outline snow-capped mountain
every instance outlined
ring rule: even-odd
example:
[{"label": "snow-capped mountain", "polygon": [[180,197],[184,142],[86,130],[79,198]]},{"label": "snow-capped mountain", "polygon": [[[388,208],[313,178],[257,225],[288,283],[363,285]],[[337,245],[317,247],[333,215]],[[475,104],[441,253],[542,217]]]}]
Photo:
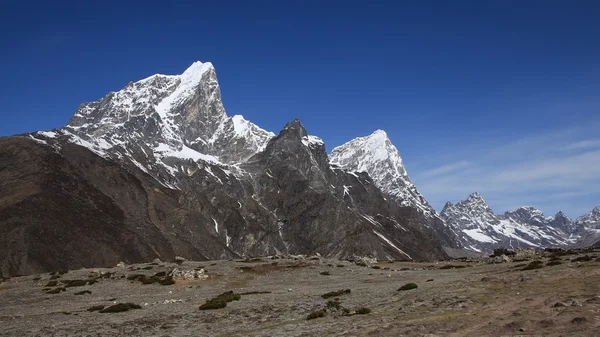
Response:
[{"label": "snow-capped mountain", "polygon": [[[519,208],[501,215],[495,214],[479,193],[473,193],[467,199],[454,204],[448,202],[440,213],[440,217],[445,221],[446,225],[453,229],[458,235],[461,243],[465,249],[481,252],[488,252],[499,246],[518,248],[541,248],[547,246],[564,246],[573,245],[577,240],[560,228],[559,223],[563,220],[560,213],[550,219],[546,219],[541,211],[529,206]],[[551,227],[550,222],[557,225]],[[568,226],[563,223],[563,227]]]},{"label": "snow-capped mountain", "polygon": [[[95,265],[115,265],[118,261],[139,262],[155,258],[170,259],[176,254],[197,260],[287,254],[319,254],[332,257],[371,256],[381,259],[437,259],[448,257],[443,248],[454,246],[439,218],[430,219],[423,227],[423,213],[434,212],[410,181],[396,149],[381,131],[356,144],[348,159],[341,149],[334,150],[341,166],[356,165],[351,171],[331,164],[322,139],[308,134],[299,121],[290,122],[276,135],[262,129],[240,116],[228,117],[224,109],[214,67],[209,63],[196,62],[180,75],[155,75],[129,84],[119,91],[110,93],[98,101],[82,104],[63,129],[0,138],[0,177],[0,200],[6,200],[0,213],[0,252],[0,275],[11,275]],[[358,161],[368,158],[371,164],[363,168]],[[384,193],[378,186],[386,186]]]},{"label": "snow-capped mountain", "polygon": [[559,211],[556,215],[546,218],[548,225],[554,228],[560,229],[567,234],[571,235],[577,232],[577,226],[575,221],[570,218],[561,211]]},{"label": "snow-capped mountain", "polygon": [[579,226],[582,226],[587,229],[596,229],[600,230],[600,206],[597,206],[588,213],[585,215],[578,217],[576,221]]},{"label": "snow-capped mountain", "polygon": [[600,206],[597,206],[588,213],[584,215],[577,218],[575,225],[575,233],[581,237],[579,241],[580,246],[600,246]]},{"label": "snow-capped mountain", "polygon": [[[71,118],[69,122],[58,134],[67,135],[77,144],[87,147],[103,157],[118,160],[124,160],[153,175],[160,181],[170,186],[174,183],[171,177],[174,172],[181,169],[181,161],[191,160],[195,161],[200,160],[217,164],[229,164],[242,162],[263,149],[271,138],[275,135],[262,129],[238,115],[231,117],[227,116],[221,100],[221,95],[214,67],[211,63],[196,62],[180,75],[154,75],[136,82],[131,82],[122,90],[110,93],[100,100],[82,104]],[[52,134],[45,132],[42,136]]]},{"label": "snow-capped mountain", "polygon": [[365,137],[359,137],[333,149],[330,155],[330,163],[352,172],[365,172],[369,174],[377,186],[384,192],[392,197],[403,206],[417,207],[423,214],[429,217],[435,216],[436,212],[418,190],[409,177],[397,148],[391,142],[385,131],[378,130]]}]

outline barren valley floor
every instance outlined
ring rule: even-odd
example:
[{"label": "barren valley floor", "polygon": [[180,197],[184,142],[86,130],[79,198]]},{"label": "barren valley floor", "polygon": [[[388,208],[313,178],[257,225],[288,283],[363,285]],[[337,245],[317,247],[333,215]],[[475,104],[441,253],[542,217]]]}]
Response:
[{"label": "barren valley floor", "polygon": [[[129,265],[124,267],[72,270],[62,274],[57,273],[5,278],[0,284],[0,335],[5,336],[596,336],[600,335],[600,249],[565,253],[547,253],[519,261],[492,263],[488,260],[472,261],[459,260],[439,262],[381,262],[369,267],[332,259],[255,259],[248,261],[187,261],[180,265],[170,263]],[[174,268],[193,271],[203,268],[209,278],[200,280],[177,279],[172,285],[164,275]],[[211,310],[198,310],[201,304],[227,291],[240,294],[223,308]],[[93,307],[105,309],[118,303],[133,303],[141,308],[118,312],[88,311]],[[415,283],[418,288],[401,291],[397,290],[407,283]],[[324,317],[307,320],[309,314],[317,315],[324,308]],[[326,299],[321,295],[346,289],[339,294]],[[357,314],[358,308],[369,308],[371,313]]]}]

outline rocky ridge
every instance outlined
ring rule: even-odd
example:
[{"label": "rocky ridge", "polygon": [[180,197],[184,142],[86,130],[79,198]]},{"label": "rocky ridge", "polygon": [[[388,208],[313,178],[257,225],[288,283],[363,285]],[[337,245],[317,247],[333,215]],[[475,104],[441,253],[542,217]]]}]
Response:
[{"label": "rocky ridge", "polygon": [[562,212],[558,212],[555,216],[545,217],[542,211],[530,206],[521,207],[503,214],[495,214],[479,193],[472,193],[467,199],[454,204],[448,202],[440,214],[446,225],[453,229],[458,235],[461,245],[467,249],[478,252],[488,252],[499,246],[515,248],[571,247],[587,245],[584,239],[594,241],[594,231],[589,225],[594,223],[594,211],[576,221],[572,220]]},{"label": "rocky ridge", "polygon": [[0,231],[2,235],[0,254],[0,272],[4,276],[61,269],[97,266],[172,258],[177,255],[196,260],[286,254],[320,254],[331,257],[370,256],[380,259],[438,259],[447,257],[442,247],[453,244],[449,235],[424,222],[422,210],[393,200],[382,192],[367,173],[358,173],[331,164],[323,142],[317,137],[309,135],[299,121],[290,122],[276,135],[261,129],[240,116],[227,117],[222,101],[214,67],[209,63],[196,62],[181,75],[156,75],[129,84],[122,90],[110,93],[98,101],[82,104],[64,129],[0,138],[0,173],[3,177],[0,188]]}]

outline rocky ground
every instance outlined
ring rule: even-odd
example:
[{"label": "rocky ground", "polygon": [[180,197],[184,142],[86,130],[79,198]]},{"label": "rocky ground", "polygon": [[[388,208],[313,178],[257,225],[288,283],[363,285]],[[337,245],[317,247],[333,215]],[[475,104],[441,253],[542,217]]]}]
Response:
[{"label": "rocky ground", "polygon": [[[330,336],[597,336],[600,329],[600,249],[547,253],[524,257],[434,262],[381,262],[368,266],[359,266],[352,262],[317,258],[256,259],[252,260],[185,262],[179,264],[158,262],[103,269],[85,269],[4,279],[0,284],[0,336]],[[199,306],[229,290],[234,292],[209,303],[226,307],[200,311]],[[101,312],[113,305],[127,303],[140,307],[120,312]],[[176,267],[190,275],[176,275],[174,285],[168,275]],[[417,288],[399,291],[399,287],[415,282]],[[338,294],[325,299],[322,295],[346,289]],[[307,319],[309,315],[322,317]]]}]

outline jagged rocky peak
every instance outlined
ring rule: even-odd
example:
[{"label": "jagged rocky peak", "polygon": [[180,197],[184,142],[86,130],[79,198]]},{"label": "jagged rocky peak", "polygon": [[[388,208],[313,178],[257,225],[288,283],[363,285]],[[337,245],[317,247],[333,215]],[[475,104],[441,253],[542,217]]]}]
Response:
[{"label": "jagged rocky peak", "polygon": [[264,152],[257,154],[257,158],[269,158],[269,162],[285,160],[283,161],[293,162],[295,167],[301,170],[314,170],[319,167],[319,176],[329,169],[328,159],[324,143],[319,137],[309,135],[299,119],[296,119],[287,123],[277,136],[273,137],[267,144]]},{"label": "jagged rocky peak", "polygon": [[479,211],[487,213],[493,213],[492,209],[489,206],[486,201],[479,192],[474,192],[469,195],[465,200],[459,202],[455,206],[462,208],[468,208],[474,211]]},{"label": "jagged rocky peak", "polygon": [[592,229],[600,229],[600,206],[596,206],[596,207],[592,209],[589,213],[578,218],[577,219],[577,224],[578,224],[587,228]]},{"label": "jagged rocky peak", "polygon": [[518,222],[530,224],[531,225],[542,226],[546,225],[546,220],[544,216],[542,211],[531,206],[524,206],[511,211],[505,212],[504,216],[507,218],[512,219]]},{"label": "jagged rocky peak", "polygon": [[448,225],[457,229],[461,229],[485,226],[490,223],[497,224],[499,220],[479,192],[474,192],[465,199],[455,204],[448,202],[440,214],[441,218],[445,220]]},{"label": "jagged rocky peak", "polygon": [[552,217],[549,217],[547,220],[548,225],[554,228],[560,229],[561,230],[568,234],[571,234],[577,231],[576,225],[574,221],[567,216],[560,210],[557,214]]},{"label": "jagged rocky peak", "polygon": [[405,168],[401,157],[397,149],[392,143],[385,131],[377,130],[370,135],[363,137],[358,137],[332,150],[329,157],[330,163],[352,172],[365,172],[369,174],[377,186],[384,192],[392,197],[402,205],[415,207],[428,217],[437,215],[433,209],[417,189],[410,179]]},{"label": "jagged rocky peak", "polygon": [[[276,135],[262,129],[238,115],[228,118],[222,102],[220,89],[215,69],[210,62],[195,62],[180,75],[168,75],[156,74],[136,82],[130,82],[122,90],[110,93],[100,100],[82,104],[61,132],[71,138],[73,142],[89,148],[98,154],[112,159],[131,162],[152,172],[159,166],[165,166],[168,171],[176,170],[169,158],[200,160],[210,161],[214,163],[231,164],[242,162],[264,149],[268,141]],[[143,153],[132,155],[126,148],[142,149]]]}]

